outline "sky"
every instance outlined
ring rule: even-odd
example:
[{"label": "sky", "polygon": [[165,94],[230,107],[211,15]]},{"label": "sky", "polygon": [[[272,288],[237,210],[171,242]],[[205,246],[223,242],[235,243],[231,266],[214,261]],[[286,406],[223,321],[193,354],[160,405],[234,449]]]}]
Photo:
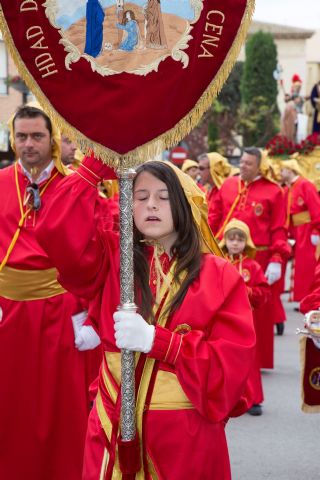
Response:
[{"label": "sky", "polygon": [[[254,19],[270,23],[275,23],[303,28],[303,29],[320,30],[320,0],[256,0],[256,6]],[[61,13],[71,17],[78,9],[78,15],[83,16],[85,13],[85,6],[88,0],[57,0],[57,4]],[[162,4],[168,9],[169,4],[180,4],[180,8],[185,7],[189,0],[162,0]],[[115,3],[115,0],[100,0],[104,7],[111,3]],[[135,0],[138,2],[143,4],[145,0]]]},{"label": "sky", "polygon": [[274,23],[291,26],[298,27],[305,29],[316,30],[320,30],[320,0],[256,0],[256,5],[254,19],[255,20],[263,21],[269,23]]}]

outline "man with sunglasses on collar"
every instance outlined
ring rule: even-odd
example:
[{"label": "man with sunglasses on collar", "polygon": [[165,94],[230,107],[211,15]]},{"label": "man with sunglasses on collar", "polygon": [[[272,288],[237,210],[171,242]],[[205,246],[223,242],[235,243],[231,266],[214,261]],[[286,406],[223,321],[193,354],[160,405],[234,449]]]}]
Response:
[{"label": "man with sunglasses on collar", "polygon": [[244,149],[240,162],[240,176],[226,179],[214,200],[213,204],[209,206],[209,221],[211,230],[220,239],[226,225],[231,219],[235,218],[244,222],[249,226],[253,241],[257,248],[256,261],[260,264],[271,287],[272,297],[270,301],[255,312],[259,319],[257,333],[257,342],[262,368],[273,368],[274,323],[280,324],[286,320],[285,312],[281,302],[282,284],[281,279],[283,267],[290,254],[290,248],[287,242],[286,211],[283,192],[279,186],[270,176],[270,165],[264,152],[255,147],[249,147]]},{"label": "man with sunglasses on collar", "polygon": [[[27,479],[38,480],[81,480],[83,449],[90,401],[88,393],[89,380],[89,363],[98,365],[100,354],[97,350],[88,352],[101,342],[92,326],[82,325],[86,318],[82,301],[62,288],[57,279],[57,272],[36,240],[37,225],[48,199],[58,187],[65,175],[70,173],[61,161],[60,148],[60,135],[45,113],[39,107],[23,106],[16,113],[10,123],[11,141],[17,160],[14,164],[0,171],[0,218],[2,229],[0,240],[0,375],[1,383],[0,408],[0,466],[1,478],[13,480]],[[56,238],[51,241],[60,242]]]}]

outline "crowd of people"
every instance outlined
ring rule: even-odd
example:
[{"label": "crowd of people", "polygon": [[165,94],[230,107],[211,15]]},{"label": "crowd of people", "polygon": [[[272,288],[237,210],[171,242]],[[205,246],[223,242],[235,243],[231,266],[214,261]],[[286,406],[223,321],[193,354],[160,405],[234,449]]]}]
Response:
[{"label": "crowd of people", "polygon": [[280,133],[290,141],[294,143],[300,143],[307,136],[308,122],[308,117],[305,112],[306,101],[310,101],[313,112],[312,119],[312,133],[316,134],[320,132],[320,81],[313,86],[309,95],[305,96],[301,94],[302,84],[302,80],[298,74],[293,74],[291,81],[291,86],[290,93],[285,93],[284,97],[285,105],[281,117],[281,124]]},{"label": "crowd of people", "polygon": [[[0,243],[0,373],[2,383],[0,445],[0,477],[12,480],[95,480],[116,478],[177,480],[185,478],[227,480],[231,478],[225,427],[230,418],[247,413],[256,416],[262,415],[263,391],[260,368],[273,368],[274,328],[282,335],[286,318],[281,301],[287,261],[293,259],[293,300],[301,302],[303,311],[320,308],[319,273],[315,258],[320,244],[320,198],[313,184],[302,177],[297,159],[283,161],[280,179],[276,179],[265,152],[253,146],[244,150],[237,169],[217,152],[205,153],[196,160],[186,160],[181,168],[164,161],[148,161],[137,168],[133,184],[133,247],[136,312],[120,309],[119,261],[119,194],[115,172],[92,155],[84,157],[67,137],[61,133],[37,104],[20,107],[10,121],[10,139],[17,161],[0,171],[1,219],[4,227]],[[135,351],[136,415],[136,437],[130,446],[121,440],[121,349]]]}]

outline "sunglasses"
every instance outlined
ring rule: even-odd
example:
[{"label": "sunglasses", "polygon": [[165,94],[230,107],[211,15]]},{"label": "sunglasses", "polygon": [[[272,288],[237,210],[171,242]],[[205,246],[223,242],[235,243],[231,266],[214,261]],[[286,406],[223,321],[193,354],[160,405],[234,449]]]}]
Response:
[{"label": "sunglasses", "polygon": [[26,191],[27,194],[26,203],[31,210],[37,211],[40,209],[41,205],[41,201],[39,188],[37,184],[35,183],[31,183],[31,184],[27,186]]}]

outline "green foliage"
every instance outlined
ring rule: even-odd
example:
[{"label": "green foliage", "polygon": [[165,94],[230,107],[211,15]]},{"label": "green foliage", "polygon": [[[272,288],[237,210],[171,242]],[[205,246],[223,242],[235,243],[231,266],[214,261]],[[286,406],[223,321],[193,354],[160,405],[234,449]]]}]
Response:
[{"label": "green foliage", "polygon": [[240,84],[242,76],[243,70],[243,62],[237,62],[231,72],[220,93],[218,96],[218,100],[225,108],[225,109],[233,114],[236,114],[241,103],[241,97]]},{"label": "green foliage", "polygon": [[243,66],[243,62],[237,62],[217,98],[214,102],[207,117],[208,147],[209,151],[218,151],[223,154],[226,154],[226,151],[229,145],[234,143],[232,139],[235,132],[233,132],[241,102],[240,84]]},{"label": "green foliage", "polygon": [[242,106],[239,125],[244,138],[244,146],[253,145],[264,146],[273,135],[275,134],[279,120],[279,116],[277,106],[277,81],[273,78],[273,73],[276,69],[277,65],[277,52],[275,43],[271,34],[260,31],[250,37],[246,45],[246,60],[244,64],[243,73],[241,80]]},{"label": "green foliage", "polygon": [[213,120],[208,123],[208,149],[210,152],[215,151],[219,151],[220,144],[219,135],[219,129],[215,118],[213,118]]},{"label": "green foliage", "polygon": [[245,105],[241,107],[239,114],[237,127],[239,132],[243,135],[244,142],[244,146],[249,146],[254,145],[258,147],[264,147],[269,140],[269,139],[273,137],[277,131],[277,127],[275,121],[274,106],[269,107],[265,102],[265,97],[254,97],[252,100],[250,105]]},{"label": "green foliage", "polygon": [[277,81],[273,78],[273,73],[276,69],[277,65],[277,52],[275,43],[271,34],[260,31],[250,37],[246,45],[246,60],[244,65],[241,83],[242,100],[245,104],[249,104],[254,97],[264,97],[269,106],[276,103],[277,95]]}]

